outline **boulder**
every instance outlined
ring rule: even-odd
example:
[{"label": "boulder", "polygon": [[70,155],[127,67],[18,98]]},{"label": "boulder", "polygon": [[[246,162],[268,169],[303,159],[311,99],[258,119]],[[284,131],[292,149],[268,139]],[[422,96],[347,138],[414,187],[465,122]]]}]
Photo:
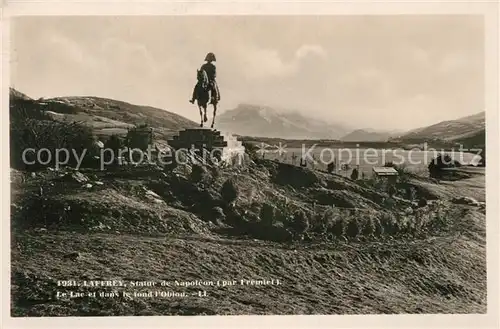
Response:
[{"label": "boulder", "polygon": [[226,217],[226,216],[223,209],[220,207],[217,206],[212,208],[212,214],[213,222],[214,222],[220,225],[221,224],[225,221]]},{"label": "boulder", "polygon": [[315,188],[309,190],[309,194],[313,201],[320,205],[324,205],[345,208],[379,208],[379,206],[371,200],[367,199],[360,195],[351,191],[343,190],[334,190],[323,188]]},{"label": "boulder", "polygon": [[461,196],[463,197],[457,197],[452,199],[451,202],[455,204],[459,204],[476,206],[480,206],[480,204],[478,201],[471,197]]},{"label": "boulder", "polygon": [[67,259],[75,261],[76,260],[80,258],[81,256],[82,255],[78,252],[71,252],[73,253],[69,253],[63,256],[64,259]]},{"label": "boulder", "polygon": [[426,199],[422,197],[422,198],[419,199],[417,205],[419,207],[423,207],[427,206],[428,203]]},{"label": "boulder", "polygon": [[89,178],[80,172],[78,171],[74,171],[76,172],[68,173],[63,177],[75,181],[79,183],[85,183],[89,181]]},{"label": "boulder", "polygon": [[[290,164],[284,163],[274,163],[271,165],[275,167],[271,168],[271,170],[274,182],[280,185],[287,185],[296,188],[304,188],[311,187],[321,182],[316,174],[311,170]],[[268,166],[271,164],[267,164]]]}]

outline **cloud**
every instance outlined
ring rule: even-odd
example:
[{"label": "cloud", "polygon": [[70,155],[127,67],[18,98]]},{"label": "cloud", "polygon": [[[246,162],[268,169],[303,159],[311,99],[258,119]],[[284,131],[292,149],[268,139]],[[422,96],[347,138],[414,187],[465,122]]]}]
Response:
[{"label": "cloud", "polygon": [[418,47],[413,49],[412,57],[415,62],[423,64],[428,64],[430,59],[430,56],[428,52],[421,48]]},{"label": "cloud", "polygon": [[303,63],[307,57],[314,56],[325,59],[327,55],[326,51],[319,45],[304,44],[296,50],[291,60],[285,61],[277,50],[272,49],[254,48],[249,48],[245,50],[241,56],[243,63],[244,73],[247,78],[254,79],[261,79],[287,77],[294,75],[300,70]]},{"label": "cloud", "polygon": [[152,56],[146,46],[137,42],[125,41],[118,38],[108,38],[102,42],[99,51],[99,57],[105,60],[109,64],[105,67],[110,67],[109,63],[111,62],[114,70],[118,69],[122,73],[126,74],[129,72],[134,71],[140,73],[144,76],[149,77],[155,74],[157,65],[158,64]]},{"label": "cloud", "polygon": [[440,72],[445,73],[451,73],[462,69],[466,67],[468,62],[466,57],[462,54],[454,53],[450,54],[449,54],[442,59],[441,64],[439,68]]},{"label": "cloud", "polygon": [[47,44],[44,44],[44,47],[49,48],[45,50],[50,52],[51,55],[57,55],[59,58],[68,62],[73,62],[79,65],[84,65],[88,67],[95,67],[98,63],[95,57],[90,55],[82,46],[73,40],[61,34],[54,31],[45,35]]},{"label": "cloud", "polygon": [[296,58],[300,59],[310,55],[314,55],[322,58],[326,58],[327,54],[323,47],[322,47],[318,45],[304,44],[306,45],[303,45],[296,51],[295,56]]},{"label": "cloud", "polygon": [[[338,78],[338,86],[343,92],[337,95],[340,98],[350,99],[349,102],[353,103],[366,105],[372,103],[380,103],[395,96],[397,82],[391,73],[383,69],[372,67],[360,67],[360,68],[346,72]],[[355,95],[359,95],[363,97],[355,97]]]},{"label": "cloud", "polygon": [[266,49],[253,49],[246,52],[245,57],[243,57],[243,62],[244,72],[247,78],[256,79],[271,77],[281,77],[293,74],[297,68],[294,62],[284,62],[276,50]]}]

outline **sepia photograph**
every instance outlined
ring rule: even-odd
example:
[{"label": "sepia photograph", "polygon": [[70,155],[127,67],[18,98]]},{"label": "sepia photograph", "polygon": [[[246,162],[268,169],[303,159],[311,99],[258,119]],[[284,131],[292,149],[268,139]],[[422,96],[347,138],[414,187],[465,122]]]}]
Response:
[{"label": "sepia photograph", "polygon": [[299,15],[18,16],[10,18],[9,64],[10,226],[10,317],[84,317],[256,315],[487,314],[486,201],[486,54],[485,19],[483,15],[416,14],[412,15]]}]

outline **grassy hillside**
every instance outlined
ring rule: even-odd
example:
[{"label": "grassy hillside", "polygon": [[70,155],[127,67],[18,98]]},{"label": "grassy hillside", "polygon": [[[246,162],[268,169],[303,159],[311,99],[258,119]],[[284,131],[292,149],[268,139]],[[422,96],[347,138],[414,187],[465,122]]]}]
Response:
[{"label": "grassy hillside", "polygon": [[426,140],[438,139],[446,141],[452,141],[472,135],[473,135],[485,129],[485,111],[473,115],[453,120],[443,121],[427,127],[423,127],[409,132],[399,137],[404,140],[413,140],[428,139]]},{"label": "grassy hillside", "polygon": [[[190,164],[168,172],[157,168],[132,168],[109,171],[82,170],[92,187],[88,187],[56,172],[38,172],[35,177],[16,171],[12,171],[12,316],[261,314],[473,313],[486,313],[485,209],[451,202],[465,190],[458,185],[452,194],[444,194],[432,180],[413,179],[409,184],[416,189],[418,195],[434,200],[424,207],[415,206],[402,188],[390,203],[385,191],[338,176],[263,160],[240,167],[207,171],[201,180],[193,181]],[[115,288],[57,287],[57,280],[143,280],[144,281],[239,280],[280,279],[280,284],[254,286],[238,284],[224,287],[119,287]],[[123,296],[127,293],[155,291],[187,292],[190,296],[157,298]],[[56,292],[90,292],[95,291],[116,292],[116,297],[96,297],[56,298]],[[484,194],[484,185],[467,185],[466,190]],[[228,181],[234,190],[234,196],[227,192]],[[197,296],[198,290],[206,290],[206,297]]]},{"label": "grassy hillside", "polygon": [[181,116],[168,111],[148,106],[136,105],[110,99],[94,97],[61,97],[55,98],[34,100],[11,88],[11,107],[19,108],[29,106],[45,113],[55,120],[70,122],[78,122],[83,124],[92,128],[95,134],[100,137],[105,137],[113,134],[124,135],[127,133],[127,129],[136,125],[145,123],[154,128],[157,138],[165,139],[173,135],[179,130],[198,126],[194,122]]},{"label": "grassy hillside", "polygon": [[460,137],[454,140],[457,143],[464,145],[464,147],[469,148],[484,148],[486,143],[485,129],[483,129],[476,132],[468,135],[464,137]]}]

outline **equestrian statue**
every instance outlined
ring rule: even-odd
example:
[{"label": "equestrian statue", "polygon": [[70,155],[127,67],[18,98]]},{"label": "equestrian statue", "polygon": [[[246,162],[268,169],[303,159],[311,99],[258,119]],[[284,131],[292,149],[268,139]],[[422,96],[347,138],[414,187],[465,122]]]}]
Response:
[{"label": "equestrian statue", "polygon": [[217,105],[220,100],[220,95],[216,79],[216,66],[213,64],[216,60],[214,53],[210,52],[205,56],[205,62],[197,72],[197,82],[194,88],[190,103],[194,104],[196,100],[200,114],[200,127],[203,127],[203,123],[208,121],[207,114],[207,110],[208,104],[212,104],[214,109],[211,127],[212,129],[214,127]]}]

